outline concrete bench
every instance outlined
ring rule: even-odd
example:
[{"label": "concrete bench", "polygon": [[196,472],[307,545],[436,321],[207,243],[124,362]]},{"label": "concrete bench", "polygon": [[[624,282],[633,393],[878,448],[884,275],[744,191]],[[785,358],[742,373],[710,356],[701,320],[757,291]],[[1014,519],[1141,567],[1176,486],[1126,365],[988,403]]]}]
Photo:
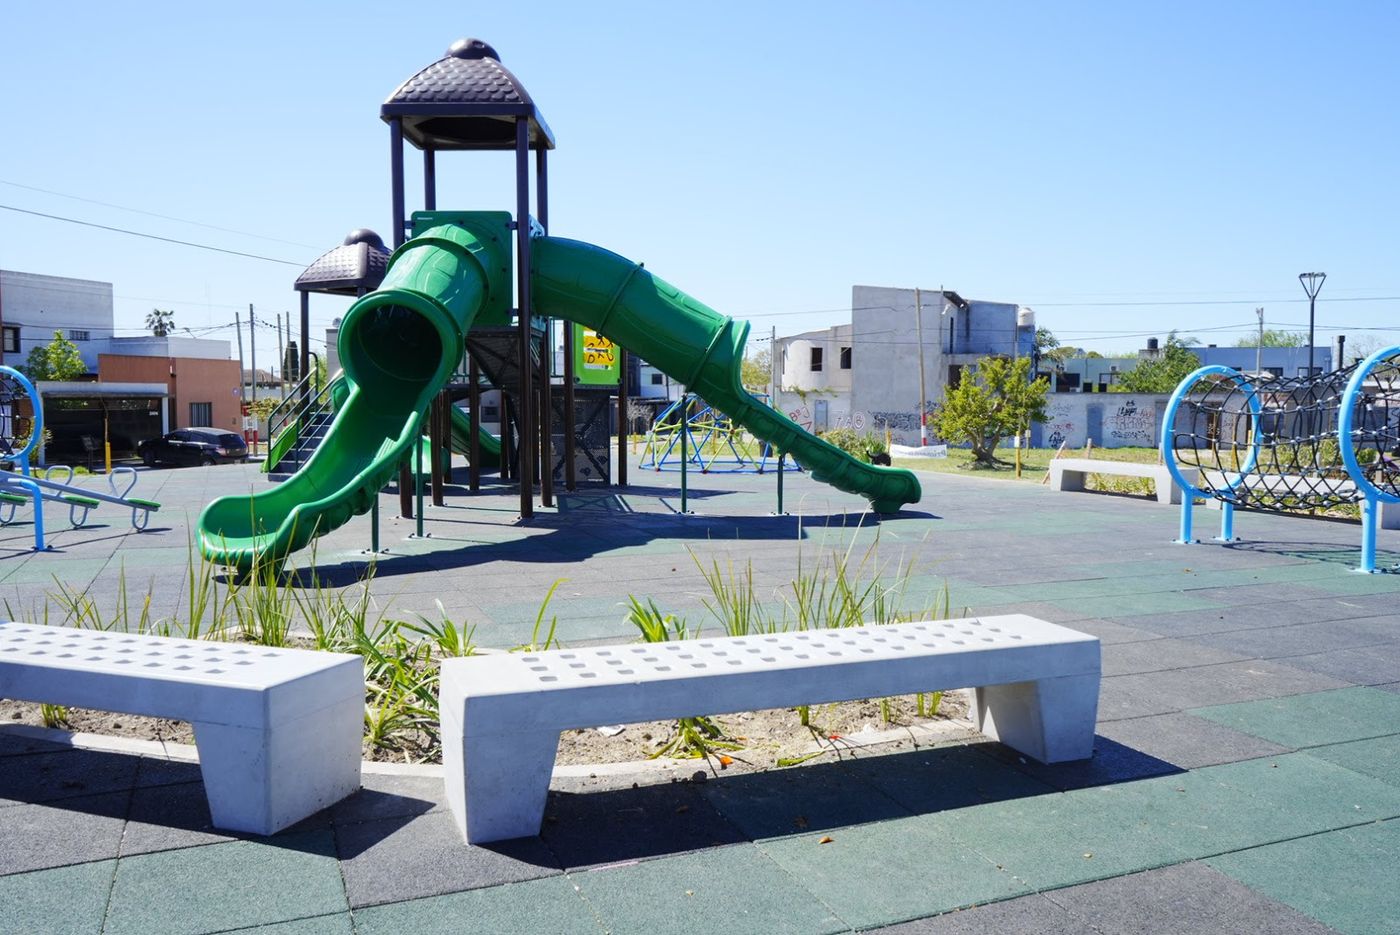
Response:
[{"label": "concrete bench", "polygon": [[[1084,491],[1086,475],[1099,474],[1150,478],[1154,481],[1157,500],[1165,504],[1181,504],[1181,490],[1176,485],[1168,468],[1164,465],[1079,458],[1057,458],[1050,462],[1050,488],[1059,491]],[[1182,467],[1181,471],[1188,481],[1194,482],[1197,476],[1197,469]]]},{"label": "concrete bench", "polygon": [[191,721],[213,824],[221,829],[267,835],[278,831],[353,793],[359,787],[364,695],[363,663],[359,656],[258,646],[0,622],[0,697]]},{"label": "concrete bench", "polygon": [[982,732],[1043,763],[1082,759],[1091,756],[1100,677],[1100,648],[1098,639],[1021,614],[767,635],[459,658],[443,662],[440,700],[447,797],[461,832],[470,844],[536,835],[540,830],[560,731],[577,728],[900,695],[975,686],[975,721]]}]

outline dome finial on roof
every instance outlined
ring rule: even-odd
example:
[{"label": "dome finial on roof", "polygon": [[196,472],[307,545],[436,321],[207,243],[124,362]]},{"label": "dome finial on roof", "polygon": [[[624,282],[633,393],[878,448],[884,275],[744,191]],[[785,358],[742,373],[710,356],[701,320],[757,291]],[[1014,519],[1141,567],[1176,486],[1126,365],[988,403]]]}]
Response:
[{"label": "dome finial on roof", "polygon": [[448,56],[461,59],[473,59],[490,58],[499,62],[500,58],[495,49],[482,40],[471,38],[463,38],[454,42],[447,51]]}]

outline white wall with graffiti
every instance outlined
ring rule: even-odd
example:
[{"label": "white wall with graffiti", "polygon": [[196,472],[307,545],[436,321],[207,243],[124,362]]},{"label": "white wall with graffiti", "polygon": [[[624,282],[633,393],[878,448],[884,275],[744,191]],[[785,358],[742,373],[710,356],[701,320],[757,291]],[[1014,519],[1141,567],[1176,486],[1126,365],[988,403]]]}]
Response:
[{"label": "white wall with graffiti", "polygon": [[1167,394],[1109,394],[1054,394],[1049,397],[1046,422],[1032,426],[1031,447],[1059,448],[1062,443],[1071,448],[1082,448],[1090,440],[1098,447],[1157,447],[1162,419],[1169,398]]}]

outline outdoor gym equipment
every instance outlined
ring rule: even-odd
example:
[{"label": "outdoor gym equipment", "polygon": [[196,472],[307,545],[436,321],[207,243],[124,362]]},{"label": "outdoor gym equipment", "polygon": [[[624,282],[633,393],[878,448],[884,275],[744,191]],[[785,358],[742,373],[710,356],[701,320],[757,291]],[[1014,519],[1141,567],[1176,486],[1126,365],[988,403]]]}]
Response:
[{"label": "outdoor gym equipment", "polygon": [[[766,472],[770,466],[769,461],[779,457],[769,442],[755,439],[758,448],[757,457],[748,451],[741,427],[727,414],[709,404],[695,394],[686,393],[658,414],[646,436],[639,466],[657,471],[681,469],[682,463],[680,452],[682,448],[687,452],[685,463],[699,468],[702,473]],[[754,399],[766,404],[767,396],[755,395]],[[689,413],[682,421],[681,412]]]},{"label": "outdoor gym equipment", "polygon": [[[131,524],[137,532],[143,531],[149,523],[149,514],[160,509],[158,502],[128,496],[138,482],[137,472],[131,467],[115,467],[107,476],[110,493],[91,490],[72,483],[74,472],[72,467],[64,465],[48,468],[48,477],[38,477],[31,474],[30,457],[42,437],[43,429],[42,398],[33,384],[22,374],[10,367],[0,365],[0,466],[11,465],[10,472],[0,472],[0,527],[15,522],[18,507],[28,505],[33,507],[35,551],[46,550],[42,504],[46,501],[60,503],[69,507],[69,518],[74,529],[84,526],[91,511],[105,502],[131,509]],[[32,413],[32,426],[24,445],[15,450],[16,405],[22,399],[27,399]],[[67,472],[62,481],[55,481],[51,475],[55,472]],[[126,487],[118,491],[118,477],[122,477]]]},{"label": "outdoor gym equipment", "polygon": [[[1312,511],[1359,503],[1362,523],[1362,554],[1358,572],[1376,571],[1376,531],[1382,505],[1400,502],[1400,348],[1393,345],[1349,367],[1308,377],[1284,379],[1245,373],[1220,365],[1202,367],[1185,378],[1171,397],[1164,418],[1161,452],[1168,468],[1183,492],[1180,537],[1182,543],[1192,542],[1192,498],[1218,499],[1222,505],[1221,541],[1234,541],[1234,511],[1237,506],[1276,512]],[[1181,468],[1198,469],[1194,484]]]}]

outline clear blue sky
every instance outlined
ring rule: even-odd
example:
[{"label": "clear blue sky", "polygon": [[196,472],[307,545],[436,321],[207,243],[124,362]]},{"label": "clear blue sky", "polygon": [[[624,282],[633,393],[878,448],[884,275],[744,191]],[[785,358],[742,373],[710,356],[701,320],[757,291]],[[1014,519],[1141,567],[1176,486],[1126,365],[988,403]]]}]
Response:
[{"label": "clear blue sky", "polygon": [[[1369,333],[1400,344],[1400,124],[1399,5],[1392,3],[707,3],[283,3],[189,4],[27,3],[7,8],[0,52],[4,144],[0,148],[0,203],[288,260],[295,266],[238,258],[0,211],[0,267],[114,282],[118,328],[137,332],[151,307],[174,308],[179,327],[230,338],[233,314],[253,302],[261,319],[297,306],[290,284],[301,267],[360,225],[389,233],[388,134],[377,108],[394,87],[468,34],[491,42],[542,107],[560,143],[551,160],[552,232],[598,243],[634,259],[722,312],[788,333],[848,320],[852,283],[957,289],[963,296],[1028,304],[1065,342],[1105,351],[1128,350],[1171,328],[1224,344],[1252,330],[1258,304],[1273,327],[1307,326],[1299,271],[1329,272],[1318,310],[1319,338]],[[498,154],[439,158],[440,206],[510,210],[511,159]],[[260,239],[36,192],[13,183],[261,235]],[[344,311],[343,300],[312,299],[317,327]],[[275,336],[262,333],[260,361],[275,348]]]}]

